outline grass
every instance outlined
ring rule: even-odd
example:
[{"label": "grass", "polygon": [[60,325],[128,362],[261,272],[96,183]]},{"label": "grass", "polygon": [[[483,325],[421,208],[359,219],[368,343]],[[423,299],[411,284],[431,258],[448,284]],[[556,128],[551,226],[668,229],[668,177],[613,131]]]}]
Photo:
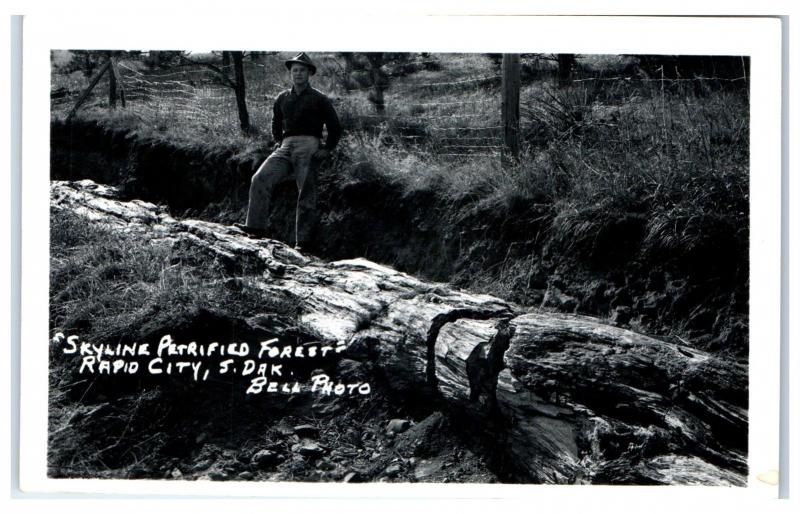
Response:
[{"label": "grass", "polygon": [[[96,120],[105,126],[131,130],[139,137],[162,139],[174,144],[235,147],[269,139],[272,102],[279,92],[290,86],[282,61],[294,54],[280,53],[245,62],[248,110],[255,134],[242,134],[239,129],[233,90],[219,84],[215,74],[200,66],[183,66],[165,70],[148,68],[137,58],[119,58],[117,62],[128,100],[126,109],[109,110],[107,106],[108,80],[104,75],[85,104],[78,112],[78,118]],[[441,102],[441,88],[425,86],[431,83],[457,82],[474,78],[476,73],[483,75],[496,74],[489,59],[481,55],[449,55],[433,54],[424,62],[443,62],[441,70],[420,72],[392,78],[390,87],[386,91],[387,117],[378,117],[369,98],[370,81],[349,91],[343,83],[341,59],[335,54],[311,53],[319,69],[311,84],[332,97],[348,133],[356,136],[363,130],[374,132],[387,123],[404,136],[418,135],[423,126],[433,128],[434,143],[451,128],[471,127],[489,111],[495,112],[497,102],[487,101],[483,90],[457,84],[446,93],[455,95],[447,102],[474,102],[462,105],[433,105]],[[53,118],[64,118],[79,94],[88,84],[89,78],[67,66],[62,51],[54,61],[51,89],[68,93],[52,102]],[[410,95],[425,106],[407,104]],[[461,115],[475,118],[450,118],[456,111]],[[199,61],[209,56],[190,56]],[[414,143],[414,139],[408,136],[403,142]],[[411,117],[425,116],[415,122]]]},{"label": "grass", "polygon": [[[336,54],[311,54],[320,69],[311,83],[331,96],[345,128],[336,173],[344,179],[385,182],[408,198],[425,191],[433,199],[442,233],[458,234],[472,229],[484,236],[494,255],[457,277],[459,284],[515,299],[528,287],[530,271],[547,250],[586,267],[604,253],[615,256],[619,246],[632,245],[628,256],[642,266],[675,264],[681,273],[695,273],[694,281],[729,280],[728,289],[745,287],[710,264],[698,267],[693,262],[727,260],[735,268],[746,269],[749,239],[749,102],[747,89],[708,81],[660,81],[630,72],[634,57],[588,56],[578,59],[577,82],[560,88],[553,83],[554,63],[545,59],[524,57],[521,97],[522,154],[518,166],[502,167],[499,162],[500,94],[497,63],[488,55],[464,54],[411,55],[412,67],[387,63],[386,113],[379,117],[370,99],[370,82],[361,70],[346,90],[341,57]],[[198,67],[174,70],[149,70],[135,60],[121,60],[136,78],[149,81],[161,94],[137,99],[133,87],[129,109],[108,110],[101,95],[78,114],[110,128],[125,128],[137,137],[158,139],[207,151],[220,146],[242,153],[266,145],[272,97],[288,85],[282,63],[289,53],[262,56],[247,65],[248,104],[257,135],[244,135],[238,129],[232,92],[208,81]],[[79,91],[80,74],[60,75],[56,65],[52,87]],[[613,239],[632,227],[642,233],[632,239]],[[64,116],[68,102],[54,104],[54,117]],[[621,80],[598,80],[622,76]],[[193,93],[181,92],[188,85]]]},{"label": "grass", "polygon": [[77,332],[87,341],[111,343],[136,341],[137,328],[149,324],[157,324],[159,318],[174,319],[183,313],[203,308],[224,310],[234,316],[250,316],[261,312],[257,305],[271,304],[269,299],[251,295],[246,288],[230,287],[229,279],[247,278],[248,272],[242,269],[232,270],[213,258],[193,251],[185,246],[150,240],[133,233],[119,233],[110,228],[95,224],[88,224],[77,215],[63,210],[53,210],[51,218],[51,257],[52,261],[50,281],[51,332]]},{"label": "grass", "polygon": [[[646,90],[632,91],[615,103],[604,103],[592,97],[602,92],[577,85],[569,89],[529,88],[523,98],[531,110],[547,103],[547,109],[539,108],[540,117],[528,123],[529,130],[540,130],[547,135],[534,137],[517,167],[503,169],[495,159],[455,160],[398,144],[383,132],[349,141],[344,152],[357,161],[368,161],[389,181],[401,183],[406,190],[434,189],[445,204],[461,210],[466,199],[472,199],[474,208],[506,208],[522,199],[534,203],[552,204],[554,231],[577,246],[595,233],[604,213],[613,216],[621,212],[643,213],[648,217],[648,245],[659,246],[690,245],[693,237],[698,236],[697,221],[712,214],[741,218],[748,211],[748,122],[747,99],[739,93],[716,92],[704,98],[675,92],[658,95]],[[670,219],[678,224],[668,230]]]},{"label": "grass", "polygon": [[[232,319],[248,317],[265,311],[290,314],[291,306],[259,294],[252,288],[236,287],[240,280],[248,280],[247,270],[230,270],[212,258],[195,252],[185,246],[153,241],[133,232],[120,232],[110,227],[92,223],[71,212],[58,209],[51,212],[50,334],[78,335],[81,341],[99,344],[150,342],[145,332],[155,330],[159,333],[176,320],[192,318],[192,314],[202,310],[223,312]],[[164,448],[175,437],[173,424],[187,414],[181,410],[199,408],[197,402],[222,402],[214,408],[222,415],[226,413],[229,390],[198,394],[185,384],[170,383],[165,389],[156,385],[131,387],[130,381],[141,379],[116,376],[111,379],[97,375],[80,375],[74,357],[65,355],[54,344],[50,349],[49,385],[50,424],[48,464],[57,476],[90,477],[121,476],[136,477],[136,472],[152,473],[155,458],[163,459]]]},{"label": "grass", "polygon": [[[529,296],[531,275],[547,253],[560,256],[549,271],[571,265],[574,271],[596,268],[621,270],[627,281],[635,282],[637,276],[662,271],[673,277],[689,277],[690,287],[706,288],[685,317],[689,319],[706,307],[725,309],[731,294],[746,298],[749,237],[749,100],[745,90],[699,89],[678,83],[662,88],[660,82],[629,82],[601,88],[597,82],[580,82],[561,90],[543,82],[529,84],[522,92],[523,128],[527,143],[519,165],[503,169],[495,158],[452,159],[430,149],[404,146],[384,134],[392,132],[389,126],[372,138],[365,136],[345,151],[356,160],[369,162],[383,180],[400,185],[402,192],[434,191],[444,234],[474,229],[487,241],[475,243],[477,266],[467,266],[453,278],[461,286],[525,303],[540,301],[538,296]],[[663,319],[666,330],[691,341],[686,319]],[[746,319],[746,301],[730,312],[731,319]],[[507,225],[522,225],[522,231],[507,237]],[[746,346],[733,349],[746,354]]]},{"label": "grass", "polygon": [[[552,75],[552,62],[532,64],[521,92],[523,151],[517,166],[501,167],[497,154],[499,126],[499,89],[496,81],[462,82],[499,73],[495,63],[485,55],[430,54],[426,68],[396,74],[385,92],[387,116],[377,117],[365,81],[355,91],[346,91],[336,54],[311,54],[320,67],[313,85],[332,95],[346,131],[331,173],[339,184],[350,181],[390,184],[391,190],[405,199],[422,198],[419,209],[437,218],[431,238],[459,240],[458,266],[450,279],[457,285],[538,308],[543,290],[553,285],[589,290],[598,281],[616,282],[605,291],[670,294],[685,305],[636,330],[673,334],[693,343],[692,335],[715,333],[737,358],[747,358],[747,323],[749,224],[749,100],[746,89],[705,87],[704,83],[637,80],[583,81],[561,88],[534,77]],[[249,275],[182,246],[152,241],[84,221],[75,215],[55,209],[51,214],[51,332],[76,333],[91,343],[136,341],[143,326],[157,327],[196,309],[218,309],[242,317],[293,308],[231,286],[231,279]],[[51,348],[49,465],[63,476],[118,476],[156,469],[153,460],[171,452],[173,424],[204,399],[177,391],[171,397],[146,389],[108,401],[55,350]],[[211,153],[222,149],[241,155],[267,145],[272,97],[286,85],[281,61],[289,54],[266,55],[247,65],[248,105],[257,133],[240,133],[231,91],[209,82],[197,68],[182,70],[176,80],[169,70],[150,70],[134,59],[120,59],[159,95],[130,86],[128,109],[108,110],[103,85],[77,116],[112,130],[125,130],[131,138],[154,140]],[[61,120],[88,79],[79,72],[64,73],[70,60],[61,52],[54,61],[53,89],[71,93],[53,102],[53,117]],[[617,76],[630,65],[630,58],[593,56],[580,62],[582,78]],[[643,285],[654,274],[662,274],[665,286]],[[229,398],[221,394],[216,415],[224,416]]]}]

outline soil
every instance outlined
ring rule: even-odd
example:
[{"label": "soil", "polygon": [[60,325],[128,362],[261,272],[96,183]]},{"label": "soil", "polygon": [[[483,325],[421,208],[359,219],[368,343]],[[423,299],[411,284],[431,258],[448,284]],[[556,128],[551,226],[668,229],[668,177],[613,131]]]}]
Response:
[{"label": "soil", "polygon": [[[731,248],[724,238],[709,237],[709,242],[687,254],[641,255],[644,221],[640,213],[625,213],[600,233],[589,248],[568,248],[549,233],[547,204],[513,204],[506,212],[467,205],[457,219],[450,218],[433,190],[405,192],[362,163],[349,163],[344,158],[336,165],[349,167],[346,181],[332,168],[320,172],[319,208],[323,215],[313,253],[331,260],[361,256],[428,279],[468,286],[501,267],[520,267],[518,283],[506,291],[505,298],[526,307],[604,317],[609,323],[666,338],[675,337],[696,347],[746,361],[748,350],[748,265],[726,257]],[[211,395],[195,401],[189,393],[155,388],[110,399],[98,391],[89,395],[81,409],[51,411],[51,441],[70,440],[80,445],[80,429],[102,421],[108,429],[91,446],[102,451],[77,462],[78,449],[50,444],[51,476],[65,477],[150,478],[193,480],[453,482],[515,482],[515,473],[497,458],[489,437],[466,439],[457,429],[459,421],[438,410],[435,402],[396,398],[378,384],[368,400],[301,395],[248,400],[224,383]],[[60,180],[88,179],[121,187],[125,195],[166,205],[173,215],[230,223],[243,220],[250,177],[266,156],[266,147],[241,155],[228,150],[209,155],[200,149],[180,148],[156,141],[137,141],[124,132],[108,131],[94,123],[76,121],[70,125],[54,122],[51,134],[51,179]],[[276,192],[272,223],[276,238],[291,242],[295,190],[288,184]],[[146,441],[121,436],[138,423],[147,424]],[[394,420],[407,420],[402,431],[388,430]],[[191,409],[202,409],[208,416],[199,419]]]},{"label": "soil", "polygon": [[[512,285],[491,293],[530,308],[597,316],[619,326],[692,345],[701,349],[745,360],[748,354],[748,263],[733,237],[737,220],[718,220],[718,228],[694,248],[643,252],[645,214],[636,212],[616,213],[589,244],[575,246],[574,241],[560,241],[550,226],[552,205],[517,199],[504,209],[466,202],[459,213],[445,208],[435,189],[405,191],[363,162],[349,162],[347,156],[337,155],[335,163],[319,170],[319,211],[323,215],[316,232],[316,247],[303,249],[329,260],[363,257],[430,280],[450,282],[459,287],[473,288],[482,281],[496,282],[498,269],[518,269]],[[70,124],[55,121],[51,130],[51,178],[65,180],[88,179],[119,186],[127,196],[166,205],[173,215],[227,223],[241,222],[245,215],[250,177],[267,155],[268,144],[237,155],[234,150],[209,152],[196,148],[182,148],[159,141],[138,140],[127,132],[106,130],[94,122],[75,121]],[[295,189],[288,183],[276,190],[270,225],[275,238],[292,243]]]},{"label": "soil", "polygon": [[[336,482],[402,482],[473,483],[514,482],[515,478],[492,460],[492,450],[475,441],[464,440],[448,415],[434,410],[435,402],[415,403],[416,407],[389,395],[378,383],[368,397],[340,397],[306,393],[291,396],[231,394],[230,388],[213,389],[196,398],[169,386],[115,398],[89,394],[80,409],[51,413],[50,476],[56,478],[99,478],[201,480]],[[73,447],[81,444],[92,450],[84,454]],[[81,433],[92,433],[91,440],[81,441]]]}]

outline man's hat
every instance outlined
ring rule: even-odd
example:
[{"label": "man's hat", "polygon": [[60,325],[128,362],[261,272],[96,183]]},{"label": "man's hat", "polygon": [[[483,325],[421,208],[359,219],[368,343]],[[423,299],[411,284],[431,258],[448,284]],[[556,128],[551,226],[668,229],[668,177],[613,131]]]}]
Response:
[{"label": "man's hat", "polygon": [[289,70],[293,64],[300,64],[304,65],[308,67],[312,76],[316,73],[316,67],[311,60],[306,54],[305,52],[301,52],[293,58],[285,61],[285,65]]}]

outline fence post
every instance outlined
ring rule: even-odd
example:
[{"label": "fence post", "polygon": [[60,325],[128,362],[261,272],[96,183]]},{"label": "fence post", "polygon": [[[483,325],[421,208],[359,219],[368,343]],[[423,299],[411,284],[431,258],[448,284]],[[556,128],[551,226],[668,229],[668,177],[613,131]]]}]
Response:
[{"label": "fence post", "polygon": [[385,86],[382,82],[382,78],[380,69],[383,64],[383,53],[366,53],[370,66],[370,71],[372,84],[372,88],[369,97],[370,101],[372,101],[378,115],[385,115],[385,107],[383,91]]},{"label": "fence post", "polygon": [[119,97],[121,101],[121,106],[126,109],[126,102],[124,84],[117,68],[116,63],[112,62],[110,71],[114,76],[116,80],[115,81],[119,93]]},{"label": "fence post", "polygon": [[504,142],[501,152],[501,162],[503,166],[509,166],[518,162],[520,149],[519,136],[519,108],[520,86],[520,59],[519,54],[503,54],[502,63],[502,121],[504,137]]},{"label": "fence post", "polygon": [[117,79],[112,59],[109,56],[109,104],[110,108],[114,109],[116,108],[117,94]]},{"label": "fence post", "polygon": [[558,83],[559,87],[564,87],[570,85],[572,82],[572,74],[576,59],[575,54],[557,54],[558,70]]},{"label": "fence post", "polygon": [[72,109],[67,116],[66,121],[70,121],[78,109],[84,102],[86,100],[93,89],[97,84],[102,76],[110,67],[112,61],[108,60],[103,66],[100,70],[92,80],[89,85],[84,91],[78,99]]}]

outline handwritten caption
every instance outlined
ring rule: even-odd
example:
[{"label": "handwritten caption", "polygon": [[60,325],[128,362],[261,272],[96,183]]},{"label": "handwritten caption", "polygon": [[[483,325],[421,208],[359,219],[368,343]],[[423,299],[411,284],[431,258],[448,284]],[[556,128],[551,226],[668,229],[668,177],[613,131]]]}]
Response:
[{"label": "handwritten caption", "polygon": [[77,360],[78,374],[109,375],[129,375],[146,374],[154,376],[179,376],[200,383],[219,377],[242,376],[250,380],[245,393],[251,395],[266,393],[283,393],[294,394],[306,391],[322,395],[367,395],[372,391],[369,382],[338,383],[325,373],[313,373],[308,382],[295,379],[294,367],[297,363],[334,357],[345,350],[345,343],[307,343],[302,345],[280,344],[277,338],[267,340],[254,344],[243,342],[221,343],[217,342],[201,343],[194,342],[178,343],[169,335],[164,335],[156,345],[135,342],[127,344],[98,344],[82,341],[78,335],[67,336],[58,332],[51,340],[52,344],[60,346],[62,354],[72,356]]}]

